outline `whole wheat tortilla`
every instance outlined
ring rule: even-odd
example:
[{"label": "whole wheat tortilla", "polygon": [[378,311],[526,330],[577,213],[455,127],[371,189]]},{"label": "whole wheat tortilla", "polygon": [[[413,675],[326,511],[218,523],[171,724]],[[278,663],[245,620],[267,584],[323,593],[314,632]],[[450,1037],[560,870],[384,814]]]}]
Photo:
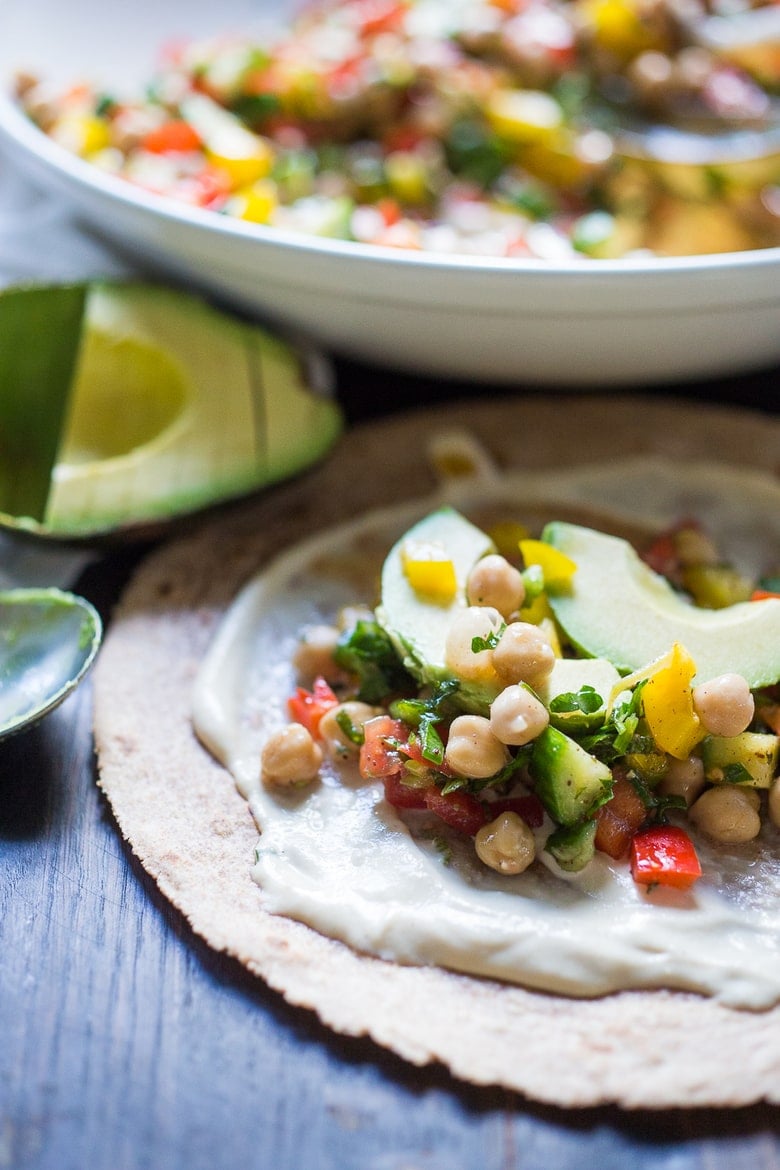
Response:
[{"label": "whole wheat tortilla", "polygon": [[100,780],[123,834],[159,887],[211,946],[233,955],[295,1005],[313,1009],[326,1024],[344,1034],[365,1035],[417,1065],[439,1060],[464,1081],[505,1087],[560,1107],[615,1103],[627,1107],[740,1105],[764,1100],[780,1104],[780,1006],[765,1012],[734,1011],[706,998],[682,992],[626,992],[592,1000],[568,999],[431,968],[404,967],[356,953],[296,922],[265,912],[262,891],[250,876],[258,832],[231,776],[197,742],[190,721],[190,694],[196,672],[220,617],[239,589],[276,552],[305,535],[370,507],[426,494],[435,486],[424,455],[426,440],[443,426],[467,426],[505,467],[550,468],[636,453],[726,461],[779,474],[780,428],[778,421],[738,411],[636,398],[545,397],[462,403],[352,428],[323,465],[297,480],[206,520],[194,533],[161,547],[143,563],[117,608],[95,671],[95,731]]}]

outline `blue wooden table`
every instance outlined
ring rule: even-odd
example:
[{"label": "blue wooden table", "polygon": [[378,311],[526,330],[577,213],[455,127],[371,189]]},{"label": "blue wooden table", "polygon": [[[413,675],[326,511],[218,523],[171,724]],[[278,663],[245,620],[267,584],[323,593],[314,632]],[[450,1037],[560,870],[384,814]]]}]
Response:
[{"label": "blue wooden table", "polygon": [[[294,1009],[232,961],[211,951],[164,900],[120,839],[107,804],[96,787],[91,732],[91,691],[88,683],[41,726],[0,746],[0,1170],[483,1170],[780,1170],[780,1113],[764,1106],[734,1111],[621,1112],[612,1108],[571,1112],[536,1106],[503,1091],[463,1086],[437,1068],[416,1070],[370,1043],[332,1035],[308,1012]],[[464,389],[341,363],[338,368],[340,390],[350,421],[460,394]],[[659,391],[777,411],[780,370],[714,384]],[[109,617],[112,604],[145,546],[109,551],[85,571],[77,586]]]}]

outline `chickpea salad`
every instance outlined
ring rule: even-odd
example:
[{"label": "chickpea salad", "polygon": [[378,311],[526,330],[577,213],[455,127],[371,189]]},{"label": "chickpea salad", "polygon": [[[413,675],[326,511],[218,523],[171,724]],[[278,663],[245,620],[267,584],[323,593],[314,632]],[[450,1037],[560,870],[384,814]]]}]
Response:
[{"label": "chickpea salad", "polygon": [[[502,875],[518,875],[541,860],[561,878],[583,870],[598,852],[630,868],[633,881],[650,892],[660,887],[687,889],[703,875],[694,835],[729,848],[769,833],[777,848],[780,823],[780,577],[751,580],[722,561],[712,541],[698,525],[684,522],[657,538],[637,556],[624,541],[572,525],[551,523],[537,540],[509,521],[486,534],[447,507],[416,524],[388,555],[382,574],[382,600],[376,610],[347,606],[336,624],[304,628],[293,657],[299,683],[286,702],[290,722],[270,736],[262,749],[261,781],[272,793],[303,789],[318,781],[324,759],[357,769],[363,781],[380,783],[388,805],[446,828],[438,842],[446,861],[451,849],[449,830],[470,841],[480,864]],[[584,635],[570,615],[578,574],[589,575],[589,561],[605,582],[597,610],[619,629],[621,594],[630,589],[633,621],[649,625],[661,613],[655,645],[662,653],[626,673],[626,650],[616,632],[610,656],[597,621]],[[604,538],[634,561],[636,587],[626,584],[618,556],[602,562]],[[705,638],[715,645],[702,675],[682,636],[695,647]],[[765,662],[754,660],[748,646],[761,634],[774,643]],[[737,669],[727,669],[733,648],[746,659]]]},{"label": "chickpea salad", "polygon": [[149,191],[249,223],[396,249],[564,262],[648,255],[668,256],[737,251],[780,245],[780,154],[776,105],[780,79],[778,9],[773,0],[334,0],[309,7],[290,27],[258,39],[229,36],[166,47],[143,92],[127,96],[80,79],[64,90],[30,74],[19,74],[16,91],[23,108],[46,134],[93,165]]}]

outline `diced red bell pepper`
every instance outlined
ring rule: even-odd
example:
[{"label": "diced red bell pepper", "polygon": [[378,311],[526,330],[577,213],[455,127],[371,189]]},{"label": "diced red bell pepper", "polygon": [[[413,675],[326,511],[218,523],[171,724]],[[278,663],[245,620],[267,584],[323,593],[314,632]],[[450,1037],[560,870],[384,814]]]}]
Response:
[{"label": "diced red bell pepper", "polygon": [[385,797],[389,803],[395,807],[411,809],[423,809],[427,807],[425,797],[426,788],[414,787],[404,783],[400,772],[391,772],[383,778]]},{"label": "diced red bell pepper", "polygon": [[151,153],[159,154],[174,153],[185,153],[195,151],[201,147],[202,141],[196,130],[187,122],[181,119],[173,119],[146,133],[142,143],[143,149]]},{"label": "diced red bell pepper", "polygon": [[302,687],[297,687],[295,692],[288,700],[288,709],[291,719],[301,724],[316,738],[319,733],[319,725],[322,718],[329,710],[338,705],[339,700],[329,685],[323,677],[319,676],[314,680],[311,692]]},{"label": "diced red bell pepper", "polygon": [[405,745],[408,739],[409,729],[401,720],[394,719],[388,715],[381,715],[367,721],[364,725],[364,741],[360,748],[359,767],[361,776],[365,779],[381,779],[402,771],[403,764],[397,745]]},{"label": "diced red bell pepper", "polygon": [[627,855],[632,839],[647,818],[647,809],[632,784],[624,775],[618,774],[615,779],[612,798],[598,810],[596,816],[597,826],[595,840],[596,849],[617,860]]},{"label": "diced red bell pepper", "polygon": [[507,798],[494,801],[487,805],[487,815],[491,820],[505,812],[514,812],[521,817],[530,828],[539,828],[544,822],[544,808],[540,800],[535,794],[530,793],[522,796]]},{"label": "diced red bell pepper", "polygon": [[642,552],[641,559],[652,569],[657,573],[667,578],[675,578],[679,571],[679,559],[673,531],[667,531],[657,537],[650,546]]},{"label": "diced red bell pepper", "polygon": [[634,880],[639,884],[650,885],[658,884],[679,888],[687,888],[701,876],[701,866],[692,840],[682,828],[667,825],[654,827],[639,833],[633,838],[631,849],[631,869]]},{"label": "diced red bell pepper", "polygon": [[479,829],[486,823],[486,815],[483,807],[477,799],[467,792],[456,790],[447,794],[442,793],[435,785],[424,790],[425,805],[448,825],[470,836],[474,836]]}]

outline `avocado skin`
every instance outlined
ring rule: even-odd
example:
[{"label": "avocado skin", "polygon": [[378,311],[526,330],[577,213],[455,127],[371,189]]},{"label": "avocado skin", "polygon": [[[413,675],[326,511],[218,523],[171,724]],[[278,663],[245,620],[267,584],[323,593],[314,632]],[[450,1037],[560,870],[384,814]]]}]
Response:
[{"label": "avocado skin", "polygon": [[[445,642],[447,631],[454,617],[466,607],[466,583],[472,567],[483,556],[496,550],[492,539],[451,506],[443,506],[420,520],[397,541],[386,557],[381,575],[381,601],[376,610],[376,618],[390,638],[406,668],[420,686],[434,686],[457,678],[445,663]],[[452,600],[444,604],[419,596],[411,586],[403,568],[402,552],[407,540],[440,545],[452,560],[456,577],[456,591]],[[475,680],[458,679],[459,688],[452,698],[452,705],[462,711],[485,715],[503,685],[497,680]]]},{"label": "avocado skin", "polygon": [[577,525],[556,521],[545,526],[543,539],[573,560],[578,567],[569,590],[549,596],[555,617],[573,646],[586,656],[608,658],[622,674],[638,670],[660,657],[677,641],[692,655],[697,667],[694,684],[731,672],[742,675],[752,689],[777,682],[780,678],[780,599],[740,603],[716,611],[692,606],[672,589],[668,582],[643,563],[628,541]]}]

